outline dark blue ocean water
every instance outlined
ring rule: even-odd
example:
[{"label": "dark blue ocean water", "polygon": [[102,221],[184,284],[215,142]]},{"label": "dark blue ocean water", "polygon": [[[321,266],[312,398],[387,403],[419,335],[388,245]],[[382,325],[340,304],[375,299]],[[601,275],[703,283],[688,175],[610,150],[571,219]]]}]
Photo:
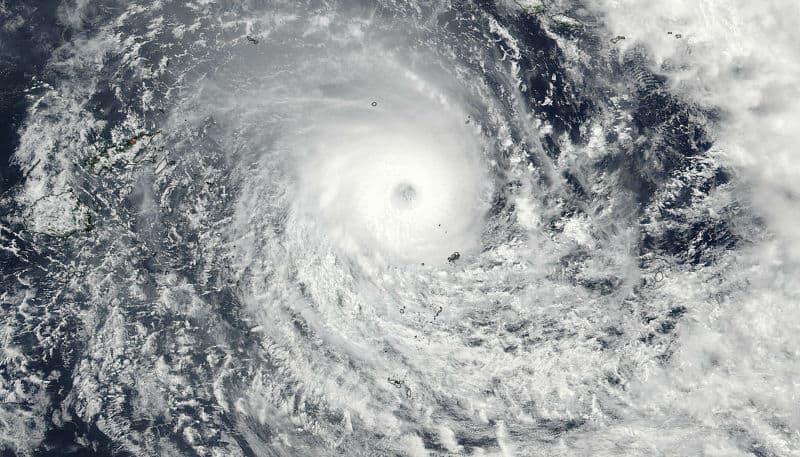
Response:
[{"label": "dark blue ocean water", "polygon": [[0,121],[0,193],[4,191],[20,181],[23,172],[9,161],[19,142],[18,130],[25,120],[26,111],[29,105],[26,93],[34,81],[48,79],[45,73],[46,63],[52,51],[71,36],[71,31],[60,22],[57,15],[58,2],[50,0],[36,0],[32,1],[12,1],[7,4],[7,10],[0,14],[0,52]]}]

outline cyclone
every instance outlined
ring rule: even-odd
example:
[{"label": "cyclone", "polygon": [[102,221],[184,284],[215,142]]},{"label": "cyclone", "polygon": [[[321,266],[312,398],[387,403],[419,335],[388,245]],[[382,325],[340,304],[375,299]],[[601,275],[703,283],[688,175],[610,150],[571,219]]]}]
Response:
[{"label": "cyclone", "polygon": [[798,293],[792,279],[800,272],[800,247],[793,218],[799,189],[790,122],[800,118],[790,100],[800,80],[792,15],[781,0],[757,7],[745,2],[677,1],[666,6],[637,1],[418,1],[414,0],[66,2],[32,6],[0,1],[1,111],[11,119],[1,136],[8,166],[0,175],[0,452],[16,456],[488,456],[793,455],[798,446]]},{"label": "cyclone", "polygon": [[[327,237],[336,239],[343,249],[361,250],[359,257],[372,253],[390,261],[439,263],[455,250],[474,250],[478,240],[489,194],[489,186],[478,127],[465,125],[468,115],[441,94],[424,92],[418,75],[402,73],[396,84],[385,84],[389,76],[377,78],[383,85],[373,88],[383,94],[380,105],[361,96],[360,106],[338,100],[320,100],[319,105],[332,105],[302,122],[312,127],[300,129],[283,147],[296,156],[297,186],[293,213],[299,218],[312,219]],[[365,71],[358,71],[361,78]]]}]

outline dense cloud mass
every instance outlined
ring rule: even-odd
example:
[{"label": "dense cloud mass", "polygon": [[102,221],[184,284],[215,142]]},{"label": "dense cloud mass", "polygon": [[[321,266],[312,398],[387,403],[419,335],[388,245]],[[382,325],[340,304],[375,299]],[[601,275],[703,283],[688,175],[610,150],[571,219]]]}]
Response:
[{"label": "dense cloud mass", "polygon": [[4,155],[0,214],[0,448],[5,456],[788,456],[800,455],[800,318],[799,145],[800,12],[791,1],[496,0],[492,1],[335,0],[64,1],[29,5],[0,0],[0,109],[9,120],[0,132]]}]

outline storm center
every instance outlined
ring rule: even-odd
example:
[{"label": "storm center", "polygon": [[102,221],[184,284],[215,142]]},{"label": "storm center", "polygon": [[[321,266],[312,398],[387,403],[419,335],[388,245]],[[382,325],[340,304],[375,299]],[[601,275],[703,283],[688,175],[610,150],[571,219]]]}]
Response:
[{"label": "storm center", "polygon": [[417,197],[417,191],[411,184],[405,183],[399,183],[394,189],[392,195],[392,200],[394,205],[399,208],[407,208],[412,206]]}]

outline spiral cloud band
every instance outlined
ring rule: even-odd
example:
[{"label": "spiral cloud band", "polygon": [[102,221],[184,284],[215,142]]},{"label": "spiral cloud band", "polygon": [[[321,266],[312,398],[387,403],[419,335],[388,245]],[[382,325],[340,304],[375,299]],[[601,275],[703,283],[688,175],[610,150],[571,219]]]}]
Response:
[{"label": "spiral cloud band", "polygon": [[0,1],[0,81],[18,84],[13,117],[9,181],[0,177],[0,455],[205,456],[791,456],[800,448],[798,274],[796,133],[787,127],[798,111],[785,98],[799,87],[795,4],[781,0],[753,2],[601,0],[222,0],[63,2],[47,7]]}]

